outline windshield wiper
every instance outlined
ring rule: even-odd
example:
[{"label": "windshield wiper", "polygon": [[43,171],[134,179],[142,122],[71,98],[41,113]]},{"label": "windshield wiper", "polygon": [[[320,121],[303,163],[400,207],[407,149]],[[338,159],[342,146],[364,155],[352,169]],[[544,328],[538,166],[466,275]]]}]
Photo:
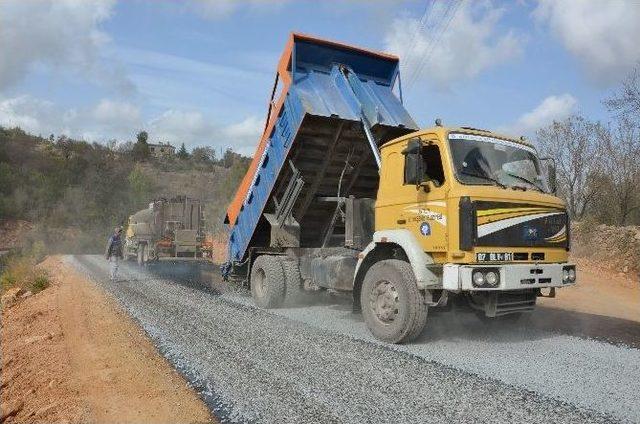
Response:
[{"label": "windshield wiper", "polygon": [[544,190],[532,181],[524,177],[513,173],[507,172],[507,175],[517,178],[529,184],[535,188],[536,189],[544,193]]},{"label": "windshield wiper", "polygon": [[494,183],[502,188],[507,188],[507,186],[500,182],[496,179],[486,175],[470,172],[466,170],[461,170],[460,173],[474,177],[483,179]]}]

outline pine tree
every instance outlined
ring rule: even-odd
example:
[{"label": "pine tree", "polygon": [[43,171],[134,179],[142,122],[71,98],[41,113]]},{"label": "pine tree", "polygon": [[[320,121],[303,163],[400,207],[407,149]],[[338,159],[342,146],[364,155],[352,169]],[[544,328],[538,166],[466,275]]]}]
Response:
[{"label": "pine tree", "polygon": [[181,159],[187,159],[189,158],[189,154],[186,148],[184,143],[183,142],[177,154],[177,157]]}]

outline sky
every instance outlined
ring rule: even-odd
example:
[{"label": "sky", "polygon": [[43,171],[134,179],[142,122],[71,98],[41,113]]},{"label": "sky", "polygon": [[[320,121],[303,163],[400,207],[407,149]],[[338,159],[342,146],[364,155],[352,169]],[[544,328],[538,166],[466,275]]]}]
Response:
[{"label": "sky", "polygon": [[169,142],[175,145],[225,147],[251,155],[262,132],[277,62],[290,32],[295,31],[400,55],[405,107],[422,127],[431,126],[437,117],[449,126],[471,126],[533,137],[537,129],[575,113],[606,122],[610,117],[602,102],[640,62],[640,0],[522,0],[518,1],[462,0],[453,11],[443,0],[313,1],[273,0],[200,0],[170,1],[154,0],[0,0],[0,126],[18,126],[35,134],[73,137],[98,142],[134,140],[138,130],[148,130],[151,142]]}]

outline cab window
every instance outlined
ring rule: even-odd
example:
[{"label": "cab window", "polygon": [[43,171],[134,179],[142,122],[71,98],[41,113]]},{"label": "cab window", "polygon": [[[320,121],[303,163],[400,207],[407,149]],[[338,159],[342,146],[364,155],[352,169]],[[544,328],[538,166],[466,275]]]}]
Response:
[{"label": "cab window", "polygon": [[405,155],[404,182],[405,185],[412,184],[417,184],[417,177],[415,172],[416,166],[416,160],[422,160],[422,165],[423,175],[421,181],[432,181],[435,186],[441,186],[445,180],[440,151],[438,146],[435,143],[427,146],[423,146],[421,149],[420,155],[412,154]]}]

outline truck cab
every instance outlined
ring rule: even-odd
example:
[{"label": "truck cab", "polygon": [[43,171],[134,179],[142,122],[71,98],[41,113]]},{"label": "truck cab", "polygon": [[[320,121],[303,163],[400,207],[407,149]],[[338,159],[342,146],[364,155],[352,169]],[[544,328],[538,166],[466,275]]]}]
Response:
[{"label": "truck cab", "polygon": [[532,310],[543,289],[553,295],[556,288],[574,284],[576,279],[575,267],[567,263],[569,247],[569,221],[563,201],[553,194],[553,177],[549,180],[534,147],[526,141],[471,128],[447,128],[436,126],[388,142],[381,147],[381,165],[380,182],[375,207],[375,238],[364,253],[364,258],[378,249],[388,250],[391,243],[408,258],[419,287],[425,290],[444,290],[437,295],[463,293],[481,317],[493,318]]}]

